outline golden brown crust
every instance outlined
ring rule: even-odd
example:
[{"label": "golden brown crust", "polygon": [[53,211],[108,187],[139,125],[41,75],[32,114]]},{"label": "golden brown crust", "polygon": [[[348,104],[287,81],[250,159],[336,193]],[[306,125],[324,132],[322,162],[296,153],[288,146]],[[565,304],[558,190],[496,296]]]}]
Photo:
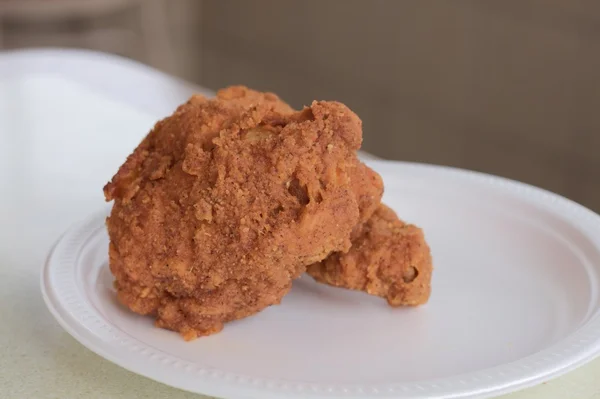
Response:
[{"label": "golden brown crust", "polygon": [[276,94],[268,92],[258,92],[250,89],[244,86],[229,86],[229,87],[222,89],[217,92],[217,98],[246,107],[250,107],[260,103],[270,105],[275,112],[282,114],[290,114],[296,112],[290,106],[279,98]]},{"label": "golden brown crust", "polygon": [[364,207],[354,187],[353,174],[361,166],[355,154],[361,143],[361,123],[359,118],[344,105],[333,102],[315,102],[303,111],[294,113],[276,97],[239,88],[232,88],[209,100],[197,95],[178,108],[173,115],[159,122],[105,187],[105,198],[115,202],[107,224],[110,240],[110,268],[116,279],[118,299],[136,313],[155,315],[157,326],[179,331],[187,340],[219,331],[225,322],[253,314],[270,305],[277,304],[290,288],[292,280],[304,272],[307,265],[322,260],[333,251],[348,251],[352,229],[360,223],[359,214]]},{"label": "golden brown crust", "polygon": [[351,249],[348,253],[339,252],[331,255],[323,261],[309,266],[307,272],[317,281],[334,286],[363,291],[386,299],[391,306],[418,305],[426,303],[429,298],[431,289],[430,283],[432,271],[432,261],[429,248],[424,238],[422,230],[413,225],[406,224],[399,219],[393,210],[382,204],[362,227],[358,236],[353,240]]},{"label": "golden brown crust", "polygon": [[354,227],[351,240],[355,240],[361,233],[364,224],[369,220],[380,204],[384,189],[383,181],[381,176],[363,163],[359,162],[352,174],[352,186],[355,193],[358,198],[359,204],[359,223]]}]

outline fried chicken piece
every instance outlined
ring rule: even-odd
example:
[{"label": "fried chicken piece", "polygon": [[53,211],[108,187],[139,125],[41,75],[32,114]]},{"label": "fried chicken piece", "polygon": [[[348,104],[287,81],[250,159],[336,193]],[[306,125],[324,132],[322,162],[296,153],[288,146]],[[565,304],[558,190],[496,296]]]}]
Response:
[{"label": "fried chicken piece", "polygon": [[399,219],[393,210],[382,204],[362,227],[358,236],[354,238],[350,251],[346,253],[340,252],[331,255],[323,261],[309,266],[307,271],[316,281],[334,286],[363,291],[386,299],[391,306],[418,305],[426,303],[429,299],[431,288],[432,261],[429,248],[424,238],[422,230],[414,225],[406,224]]},{"label": "fried chicken piece", "polygon": [[106,223],[110,239],[109,258],[119,301],[135,312],[155,316],[157,326],[180,332],[186,340],[220,331],[226,322],[248,316],[280,301],[290,288],[292,280],[304,272],[308,265],[320,261],[333,252],[350,249],[352,231],[359,223],[364,200],[353,187],[353,174],[362,167],[356,156],[362,137],[360,119],[344,105],[334,102],[316,102],[301,112],[293,112],[283,106],[278,98],[239,87],[222,91],[212,101],[197,95],[178,108],[173,115],[159,122],[125,162],[104,190],[107,201],[114,200],[112,211]]},{"label": "fried chicken piece", "polygon": [[[366,222],[373,213],[380,203],[383,192],[383,182],[379,174],[374,171],[359,160],[355,165],[355,169],[350,173],[352,189],[359,199],[359,208],[360,216],[359,223],[355,227],[353,237],[359,232],[362,224]],[[282,114],[290,114],[296,112],[295,110],[273,93],[263,93],[252,90],[244,86],[231,86],[217,91],[217,97],[221,99],[234,102],[246,108],[251,106],[257,102],[266,102],[270,104],[274,110]],[[327,147],[328,152],[333,149],[333,144]]]},{"label": "fried chicken piece", "polygon": [[222,89],[217,92],[217,98],[242,107],[247,109],[255,105],[260,103],[269,105],[272,110],[280,114],[291,114],[297,112],[275,94],[268,92],[259,92],[248,88],[244,86],[229,86],[229,87]]},{"label": "fried chicken piece", "polygon": [[[383,192],[383,181],[377,173],[360,161],[351,175],[353,189],[359,199],[360,222],[353,228],[352,239],[353,244],[349,254],[334,253],[325,260],[309,267],[308,272],[319,282],[367,291],[372,294],[387,297],[391,306],[410,305],[418,305],[426,302],[429,296],[432,264],[428,246],[424,240],[422,231],[415,226],[403,224],[391,209],[380,203]],[[256,93],[244,87],[237,86],[221,90],[218,95],[228,99],[234,99],[240,103],[249,104],[255,101]],[[367,266],[380,261],[387,265],[383,276],[377,288],[360,280],[359,276],[368,277]],[[277,104],[278,110],[283,113],[293,112],[292,108],[273,94],[268,94],[269,100]],[[419,281],[410,281],[414,272],[420,273],[424,278]],[[343,266],[349,261],[359,265],[362,271],[358,272],[356,267]],[[413,259],[417,266],[413,268],[406,268]],[[402,229],[399,233],[393,234],[394,229]],[[399,251],[392,255],[389,251]],[[385,224],[391,222],[391,227]],[[419,289],[418,284],[423,284]]]},{"label": "fried chicken piece", "polygon": [[[389,258],[388,267],[392,272],[387,272],[388,286],[403,287],[410,283],[404,280],[405,275],[401,273],[394,277],[399,268],[404,271],[402,263],[390,265],[398,259],[404,259],[405,255],[402,250],[408,254],[409,259],[417,259],[422,254],[417,251],[413,254],[415,246],[422,249],[424,262],[421,267],[414,269],[407,269],[408,277],[415,270],[423,269],[423,273],[430,273],[422,280],[425,285],[425,290],[411,288],[404,297],[397,299],[394,303],[394,299],[399,297],[396,293],[389,302],[392,306],[409,305],[417,305],[426,302],[429,296],[432,264],[428,246],[424,240],[422,231],[415,226],[407,225],[400,221],[393,211],[381,203],[383,191],[383,181],[377,173],[360,161],[351,175],[353,189],[359,199],[359,207],[360,217],[359,222],[353,230],[352,237],[353,246],[349,254],[343,255],[339,253],[332,254],[325,260],[309,267],[309,274],[313,274],[317,281],[357,289],[367,290],[366,284],[362,289],[363,283],[356,281],[356,269],[344,267],[338,264],[356,256],[359,252],[362,254],[361,267],[365,268],[376,259]],[[218,95],[228,99],[234,99],[240,103],[249,104],[256,100],[256,92],[241,86],[221,90]],[[272,93],[267,93],[268,99],[277,105],[278,110],[283,113],[293,112],[292,108]],[[397,234],[388,234],[383,229],[384,224],[376,220],[384,220],[399,228],[405,228],[400,238]],[[380,248],[386,248],[400,252],[395,255],[378,253],[374,256],[360,251],[368,252],[375,244]],[[372,239],[365,237],[367,229],[371,230],[375,222],[379,227]],[[370,293],[388,298],[389,287]],[[410,242],[400,242],[407,237],[409,241],[414,238],[412,247]],[[370,240],[367,245],[363,244],[365,240]],[[399,275],[403,278],[394,281]],[[373,215],[377,209],[379,214]],[[361,244],[360,249],[356,246]]]},{"label": "fried chicken piece", "polygon": [[[359,223],[355,226],[351,237],[354,247],[357,242],[361,242],[360,235],[364,233],[366,228],[365,224],[378,208],[382,215],[387,215],[392,222],[401,226],[404,225],[391,210],[380,203],[383,192],[383,181],[377,173],[360,161],[351,174],[352,187],[359,199]],[[255,102],[258,98],[272,102],[278,111],[282,113],[290,113],[295,111],[288,104],[272,93],[259,93],[242,86],[234,86],[219,91],[218,96],[225,99],[232,100],[247,106]],[[325,264],[334,264],[345,258],[336,252],[322,262],[313,265],[309,270],[319,269]],[[343,281],[349,277],[344,275],[346,268],[336,267],[338,275],[330,276],[330,281]],[[414,226],[407,226],[408,230],[416,232],[416,238],[420,237],[424,244],[423,250],[428,252],[429,250],[420,230]],[[399,239],[395,236],[390,235],[388,243],[381,243],[382,247],[386,245],[395,250],[399,248],[393,243]],[[417,300],[416,304],[424,303],[428,299],[428,295]],[[412,299],[408,298],[399,305],[411,303]],[[424,267],[431,269],[431,259]],[[381,234],[377,240],[388,240]],[[333,273],[334,268],[330,268],[328,272]],[[425,282],[429,285],[430,276]],[[398,258],[403,257],[399,253]]]},{"label": "fried chicken piece", "polygon": [[359,222],[354,228],[350,239],[354,241],[362,232],[364,224],[369,220],[380,204],[384,189],[383,181],[380,175],[362,162],[359,162],[356,167],[352,175],[352,187],[359,200]]}]

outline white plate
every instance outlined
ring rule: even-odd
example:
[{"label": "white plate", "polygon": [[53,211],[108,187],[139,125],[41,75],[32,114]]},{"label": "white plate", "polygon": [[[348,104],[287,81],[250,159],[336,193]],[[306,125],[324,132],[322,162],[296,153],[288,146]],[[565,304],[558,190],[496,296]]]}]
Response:
[{"label": "white plate", "polygon": [[405,219],[423,227],[432,249],[435,268],[432,297],[428,305],[412,309],[391,309],[383,300],[360,293],[319,285],[306,276],[297,281],[281,306],[272,307],[255,316],[227,325],[222,333],[187,343],[174,333],[152,327],[152,319],[132,314],[117,304],[107,263],[107,237],[103,224],[106,213],[95,216],[68,231],[55,246],[42,272],[42,293],[51,312],[69,333],[96,353],[132,371],[181,389],[228,398],[451,398],[490,397],[548,380],[588,361],[600,352],[600,216],[559,196],[523,184],[482,174],[441,167],[378,161],[369,163],[383,175],[386,186],[385,201]]}]

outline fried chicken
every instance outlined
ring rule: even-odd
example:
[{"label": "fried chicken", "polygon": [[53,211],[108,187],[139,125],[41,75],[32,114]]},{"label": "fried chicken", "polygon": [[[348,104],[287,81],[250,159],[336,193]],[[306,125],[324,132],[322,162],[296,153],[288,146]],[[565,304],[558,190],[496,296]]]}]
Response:
[{"label": "fried chicken", "polygon": [[246,109],[260,103],[268,105],[272,110],[280,114],[291,114],[296,112],[292,107],[279,98],[276,94],[268,92],[259,92],[248,88],[244,86],[229,86],[229,87],[219,90],[216,96],[219,99]]},{"label": "fried chicken", "polygon": [[320,261],[333,252],[348,252],[352,233],[360,223],[370,194],[359,195],[356,185],[357,179],[375,179],[355,157],[362,140],[361,120],[344,105],[334,102],[314,102],[302,111],[295,112],[275,96],[238,87],[220,92],[216,99],[209,100],[197,95],[178,108],[173,115],[159,122],[129,157],[104,190],[107,201],[115,201],[106,223],[110,239],[109,258],[119,301],[135,312],[155,316],[157,326],[180,332],[187,340],[221,331],[225,322],[249,316],[279,302],[290,289],[292,280],[304,272],[307,266]]},{"label": "fried chicken", "polygon": [[349,253],[339,252],[331,255],[323,261],[309,266],[307,271],[316,281],[334,286],[363,291],[386,299],[391,306],[418,305],[426,303],[429,298],[431,289],[430,283],[432,271],[432,261],[429,249],[421,229],[413,225],[406,224],[397,218],[396,213],[385,205],[381,204],[367,222],[359,230],[353,241]]},{"label": "fried chicken", "polygon": [[[352,247],[349,253],[334,253],[324,260],[309,266],[307,272],[318,282],[341,287],[364,291],[370,294],[385,297],[391,306],[418,305],[427,302],[429,295],[432,264],[428,246],[420,229],[415,226],[404,224],[391,209],[381,203],[383,191],[383,181],[377,173],[360,161],[350,175],[352,188],[359,200],[359,222],[354,228],[352,234]],[[233,100],[246,105],[255,101],[257,93],[242,87],[232,87],[219,91],[218,97]],[[271,94],[268,99],[277,104],[278,112],[287,113],[293,112],[292,108],[276,96]],[[372,270],[373,265],[379,265],[377,270]],[[417,281],[418,273],[421,277]]]},{"label": "fried chicken", "polygon": [[384,189],[383,181],[380,175],[362,162],[359,162],[356,167],[352,175],[352,187],[359,200],[359,222],[354,228],[352,233],[351,240],[356,239],[362,232],[364,223],[366,223],[380,205]]},{"label": "fried chicken", "polygon": [[[383,182],[378,173],[377,173],[360,161],[354,162],[354,170],[350,172],[352,189],[359,199],[359,211],[360,215],[359,224],[356,225],[353,233],[353,237],[359,232],[362,224],[366,222],[373,213],[380,203],[383,192]],[[273,93],[263,93],[254,91],[243,86],[231,86],[220,90],[216,93],[218,98],[232,102],[247,108],[258,102],[267,102],[276,111],[282,114],[290,114],[296,112],[295,110]]]}]

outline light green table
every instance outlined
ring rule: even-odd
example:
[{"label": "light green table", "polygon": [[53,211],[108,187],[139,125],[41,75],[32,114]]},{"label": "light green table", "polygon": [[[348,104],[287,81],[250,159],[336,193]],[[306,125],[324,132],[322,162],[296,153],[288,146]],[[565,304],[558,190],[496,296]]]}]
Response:
[{"label": "light green table", "polygon": [[[147,131],[158,115],[166,115],[193,91],[199,91],[142,66],[110,57],[78,52],[35,51],[22,53],[0,54],[0,398],[20,399],[41,398],[72,399],[200,398],[200,396],[180,391],[133,374],[97,356],[78,343],[59,327],[45,307],[39,290],[39,271],[47,251],[58,236],[71,224],[103,206],[101,187],[131,149]],[[506,397],[512,399],[600,399],[600,359],[563,377]],[[146,96],[134,98],[130,96],[142,87]]]}]

